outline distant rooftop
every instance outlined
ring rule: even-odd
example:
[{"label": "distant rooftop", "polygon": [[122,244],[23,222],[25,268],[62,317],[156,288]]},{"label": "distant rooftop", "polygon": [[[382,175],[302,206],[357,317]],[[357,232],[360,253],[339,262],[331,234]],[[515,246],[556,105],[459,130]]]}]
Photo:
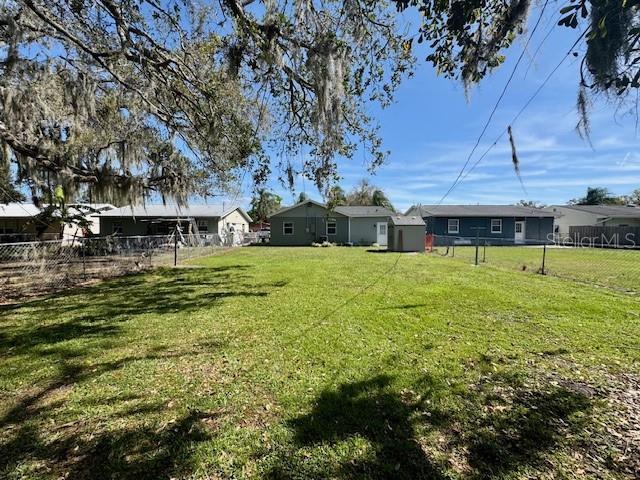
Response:
[{"label": "distant rooftop", "polygon": [[[387,217],[396,213],[389,209],[379,206],[337,206],[332,210],[335,212],[348,217]],[[273,217],[278,216],[292,209],[305,205],[315,205],[319,207],[327,209],[327,205],[313,200],[305,200],[305,201],[286,207],[284,207],[275,213],[271,215]]]},{"label": "distant rooftop", "polygon": [[553,205],[548,209],[566,208],[574,210],[581,211],[598,215],[605,217],[615,217],[636,218],[640,218],[640,207],[636,206],[614,205]]},{"label": "distant rooftop", "polygon": [[27,217],[37,215],[42,211],[32,203],[9,203],[7,204],[0,204],[0,217],[5,217],[16,218]]},{"label": "distant rooftop", "polygon": [[536,208],[510,205],[422,205],[412,207],[406,214],[418,214],[423,217],[523,217],[552,217],[553,213]]},{"label": "distant rooftop", "polygon": [[169,218],[196,217],[223,217],[240,207],[234,206],[212,205],[201,205],[181,206],[174,204],[169,204],[165,205],[159,204],[148,204],[150,205],[132,206],[128,206],[111,210],[101,213],[101,217],[165,217]]},{"label": "distant rooftop", "polygon": [[[41,213],[41,209],[32,203],[25,203],[13,202],[15,203],[1,204],[0,202],[0,217],[7,218],[19,218],[32,217]],[[111,205],[102,203],[98,204],[80,203],[75,204],[70,204],[68,208],[73,209],[76,205],[89,207],[96,210],[105,210],[115,208]]]},{"label": "distant rooftop", "polygon": [[333,209],[337,212],[344,215],[350,217],[374,217],[387,216],[394,215],[394,212],[384,207],[376,206],[338,206]]}]

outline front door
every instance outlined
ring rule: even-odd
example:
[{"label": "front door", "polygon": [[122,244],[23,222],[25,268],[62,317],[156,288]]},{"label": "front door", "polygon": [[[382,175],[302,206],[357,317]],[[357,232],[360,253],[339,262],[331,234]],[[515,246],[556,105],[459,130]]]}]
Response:
[{"label": "front door", "polygon": [[378,245],[383,246],[387,246],[387,223],[385,222],[378,222],[377,225],[377,241]]},{"label": "front door", "polygon": [[525,239],[525,221],[516,221],[515,224],[515,243],[524,243]]}]

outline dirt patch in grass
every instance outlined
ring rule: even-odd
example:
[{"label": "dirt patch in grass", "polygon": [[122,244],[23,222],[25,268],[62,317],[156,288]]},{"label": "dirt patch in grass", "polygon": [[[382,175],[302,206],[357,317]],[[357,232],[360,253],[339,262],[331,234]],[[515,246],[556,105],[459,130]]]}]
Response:
[{"label": "dirt patch in grass", "polygon": [[[606,463],[616,470],[633,478],[640,478],[640,375],[623,373],[611,377],[606,388],[605,405],[606,413],[595,428],[588,428],[588,435],[593,441],[592,447],[586,450],[584,454],[587,459],[598,464]],[[586,470],[597,474],[597,469]]]}]

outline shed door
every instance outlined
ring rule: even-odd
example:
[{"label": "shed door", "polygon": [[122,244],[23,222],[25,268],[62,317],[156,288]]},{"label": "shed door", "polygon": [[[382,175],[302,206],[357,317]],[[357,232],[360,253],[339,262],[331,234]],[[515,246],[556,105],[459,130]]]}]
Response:
[{"label": "shed door", "polygon": [[387,223],[385,222],[378,222],[377,225],[377,241],[378,245],[383,246],[387,246]]}]

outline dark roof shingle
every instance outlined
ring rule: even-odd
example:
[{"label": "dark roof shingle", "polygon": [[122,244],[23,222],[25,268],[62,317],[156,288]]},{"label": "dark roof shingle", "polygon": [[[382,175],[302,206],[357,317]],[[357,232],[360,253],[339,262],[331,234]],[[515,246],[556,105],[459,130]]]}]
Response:
[{"label": "dark roof shingle", "polygon": [[636,218],[640,218],[640,207],[636,206],[612,205],[554,205],[550,208],[566,208],[585,212],[603,216],[604,217],[615,217]]},{"label": "dark roof shingle", "polygon": [[412,207],[406,214],[419,214],[423,217],[554,217],[553,213],[536,208],[511,205],[423,205]]}]

